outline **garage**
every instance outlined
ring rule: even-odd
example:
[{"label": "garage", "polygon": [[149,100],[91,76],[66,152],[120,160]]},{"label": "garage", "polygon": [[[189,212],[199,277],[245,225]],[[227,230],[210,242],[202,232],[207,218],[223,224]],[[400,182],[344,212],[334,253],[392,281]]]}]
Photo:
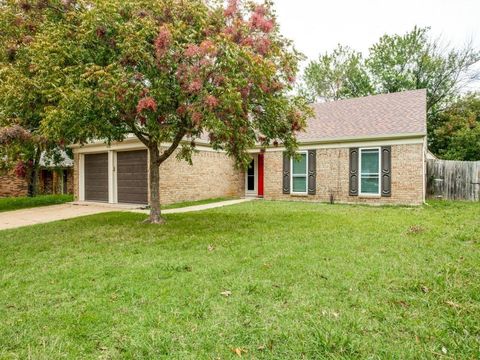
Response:
[{"label": "garage", "polygon": [[148,204],[148,158],[146,150],[140,150],[138,151],[133,151],[117,152],[117,197],[118,203],[123,203]]},{"label": "garage", "polygon": [[97,201],[108,202],[108,153],[101,153],[99,154],[91,154],[85,155],[85,162],[84,166],[85,172],[84,178],[85,184],[85,200],[90,201]]}]

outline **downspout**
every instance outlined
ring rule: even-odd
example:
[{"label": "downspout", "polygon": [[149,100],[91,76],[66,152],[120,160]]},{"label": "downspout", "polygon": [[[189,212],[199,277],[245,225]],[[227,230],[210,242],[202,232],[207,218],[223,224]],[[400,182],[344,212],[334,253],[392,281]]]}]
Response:
[{"label": "downspout", "polygon": [[427,170],[426,172],[427,164],[426,160],[427,144],[427,136],[424,137],[423,145],[423,149],[422,153],[423,159],[423,204],[426,204],[426,184],[427,178],[426,180],[427,174]]}]

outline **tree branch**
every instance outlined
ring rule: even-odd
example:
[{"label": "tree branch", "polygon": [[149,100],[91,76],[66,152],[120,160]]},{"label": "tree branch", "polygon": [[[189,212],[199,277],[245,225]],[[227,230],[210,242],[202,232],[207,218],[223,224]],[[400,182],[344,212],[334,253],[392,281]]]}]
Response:
[{"label": "tree branch", "polygon": [[150,142],[149,139],[147,139],[148,134],[145,133],[136,127],[134,123],[131,123],[130,126],[131,130],[135,135],[145,146],[149,147]]},{"label": "tree branch", "polygon": [[185,130],[182,130],[178,132],[169,148],[162,153],[157,162],[159,166],[160,165],[174,152],[180,143],[184,136],[185,136],[186,132]]}]

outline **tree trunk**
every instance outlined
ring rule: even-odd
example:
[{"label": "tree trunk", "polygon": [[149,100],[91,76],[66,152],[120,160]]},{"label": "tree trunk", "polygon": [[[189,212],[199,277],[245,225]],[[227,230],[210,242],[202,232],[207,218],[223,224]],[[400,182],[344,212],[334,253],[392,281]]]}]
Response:
[{"label": "tree trunk", "polygon": [[186,132],[183,128],[175,136],[170,146],[160,154],[159,144],[158,141],[154,140],[149,136],[142,133],[133,125],[132,130],[140,141],[148,148],[149,154],[149,184],[150,196],[149,200],[150,212],[150,217],[144,222],[155,224],[162,224],[166,222],[161,216],[160,201],[160,165],[171,156],[178,147]]},{"label": "tree trunk", "polygon": [[149,179],[150,197],[149,201],[150,209],[150,214],[149,219],[146,221],[153,224],[162,224],[166,221],[161,217],[160,200],[160,175],[159,160],[160,158],[159,147],[157,143],[149,145]]},{"label": "tree trunk", "polygon": [[35,151],[34,159],[32,159],[32,166],[31,170],[29,174],[28,185],[28,196],[30,197],[34,197],[37,195],[38,191],[38,182],[39,170],[41,154],[42,153],[41,149],[37,148]]}]

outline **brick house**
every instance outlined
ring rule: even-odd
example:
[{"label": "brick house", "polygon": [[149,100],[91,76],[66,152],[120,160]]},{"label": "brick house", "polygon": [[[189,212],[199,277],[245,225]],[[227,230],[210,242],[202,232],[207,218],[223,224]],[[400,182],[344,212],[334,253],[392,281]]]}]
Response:
[{"label": "brick house", "polygon": [[[64,153],[62,153],[62,161],[59,163],[54,165],[42,155],[40,162],[40,167],[38,177],[38,193],[43,195],[50,194],[73,194],[73,161]],[[26,179],[19,177],[12,171],[6,173],[0,174],[0,197],[20,197],[28,195],[28,183]]]},{"label": "brick house", "polygon": [[26,179],[15,176],[17,175],[12,171],[5,173],[0,173],[0,197],[18,197],[27,196],[28,192],[28,185]]},{"label": "brick house", "polygon": [[[224,152],[213,150],[207,141],[197,141],[198,153],[193,155],[193,166],[172,156],[160,166],[160,195],[162,203],[169,203],[225,196],[255,196],[271,200],[332,201],[347,203],[392,204],[405,204],[416,205],[423,204],[425,193],[426,119],[426,90],[417,90],[398,93],[378,95],[313,105],[316,115],[308,121],[307,130],[298,136],[299,142],[298,156],[292,159],[285,156],[282,147],[257,148],[251,149],[252,162],[247,172],[234,169],[233,162]],[[134,137],[129,137],[122,142],[108,145],[99,142],[74,147],[74,194],[78,201],[100,201],[112,203],[131,203],[146,204],[148,200],[148,153],[144,145]]]}]

